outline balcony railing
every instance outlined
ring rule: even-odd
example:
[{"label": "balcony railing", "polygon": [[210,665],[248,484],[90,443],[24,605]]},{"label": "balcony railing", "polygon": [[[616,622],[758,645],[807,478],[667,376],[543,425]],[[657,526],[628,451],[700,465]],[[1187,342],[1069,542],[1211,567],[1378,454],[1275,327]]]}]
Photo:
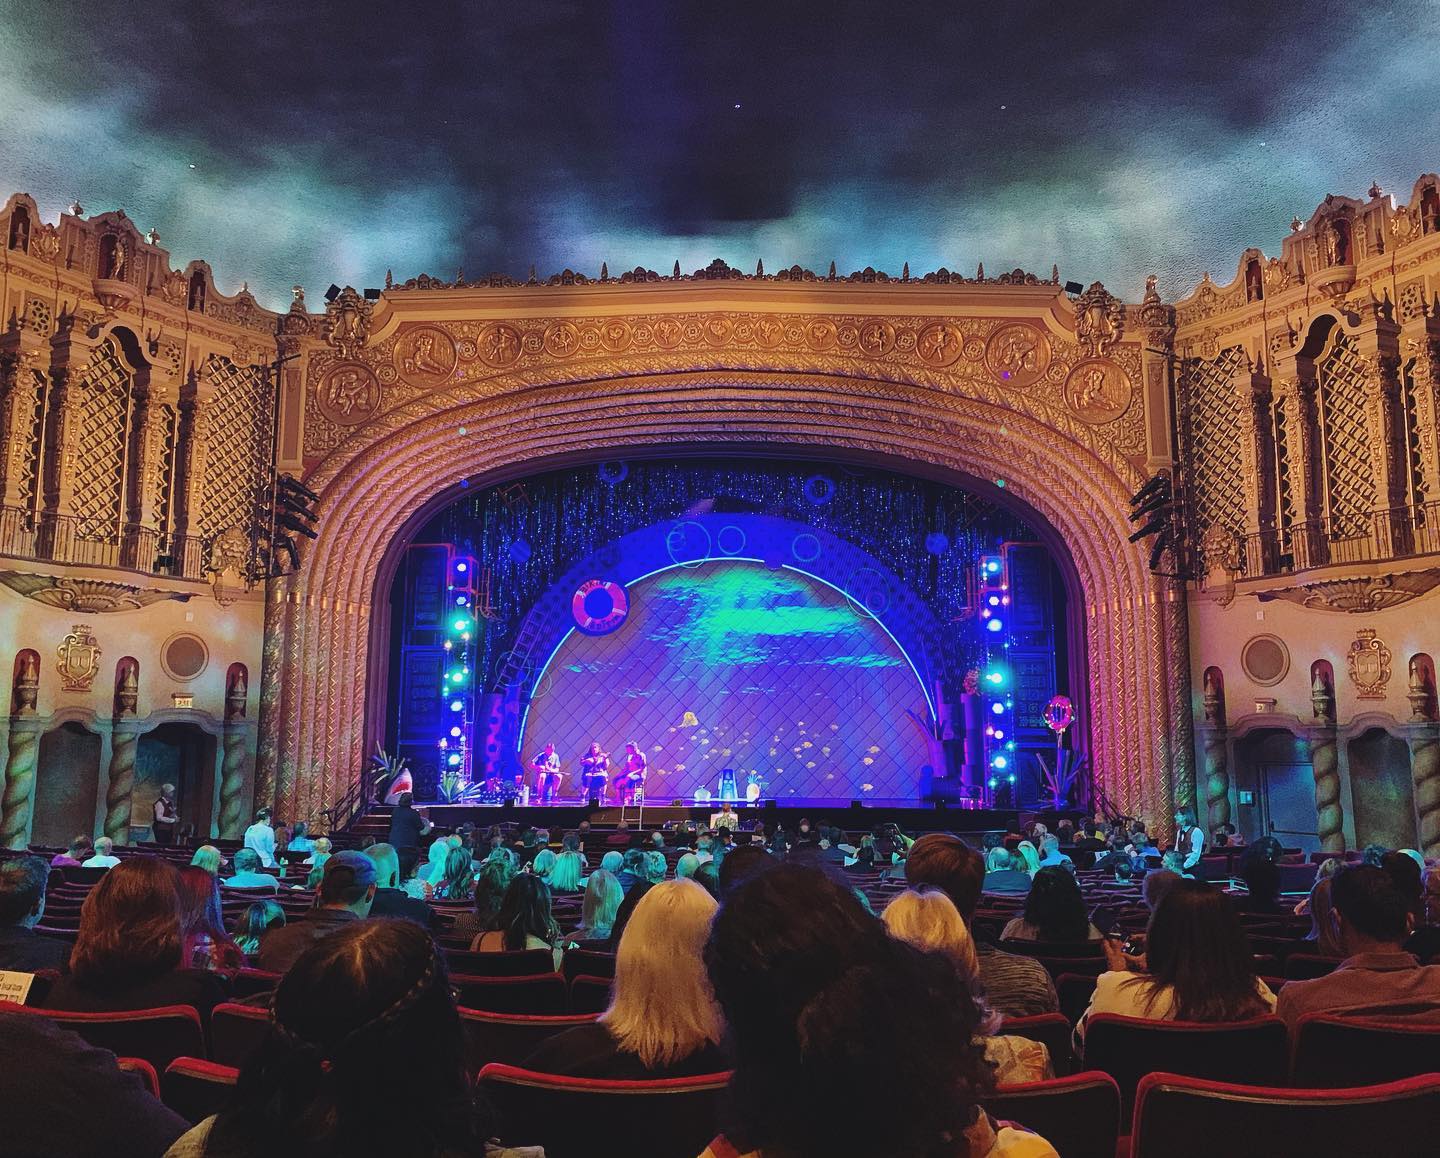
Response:
[{"label": "balcony railing", "polygon": [[1268,529],[1245,538],[1241,574],[1248,579],[1279,575],[1321,567],[1376,563],[1440,553],[1440,500],[1419,505],[1380,509],[1361,520],[1319,519],[1280,529]]}]

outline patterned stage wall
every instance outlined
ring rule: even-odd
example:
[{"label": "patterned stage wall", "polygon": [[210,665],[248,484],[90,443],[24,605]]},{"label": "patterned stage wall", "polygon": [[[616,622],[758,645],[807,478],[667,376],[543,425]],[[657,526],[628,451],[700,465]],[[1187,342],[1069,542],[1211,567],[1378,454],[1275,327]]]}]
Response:
[{"label": "patterned stage wall", "polygon": [[796,570],[743,561],[716,561],[664,571],[631,587],[628,620],[610,635],[592,636],[575,631],[565,640],[536,685],[522,747],[527,761],[549,740],[564,760],[565,791],[578,793],[578,758],[594,739],[618,762],[626,740],[635,740],[649,759],[648,799],[691,798],[701,786],[718,794],[721,769],[733,768],[742,793],[751,773],[763,778],[765,795],[781,799],[826,797],[918,800],[930,749],[918,723],[930,716],[923,689],[906,656],[877,620],[839,591]]}]

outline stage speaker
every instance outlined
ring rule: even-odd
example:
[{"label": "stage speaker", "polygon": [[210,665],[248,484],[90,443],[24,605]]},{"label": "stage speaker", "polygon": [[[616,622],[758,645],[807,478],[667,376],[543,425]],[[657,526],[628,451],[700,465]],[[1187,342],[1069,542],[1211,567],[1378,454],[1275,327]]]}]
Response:
[{"label": "stage speaker", "polygon": [[672,807],[684,807],[686,803],[682,798],[673,798],[671,804]]},{"label": "stage speaker", "polygon": [[933,806],[936,811],[943,811],[947,808],[946,800],[938,798],[933,800]]},{"label": "stage speaker", "polygon": [[598,797],[590,797],[587,802],[587,808],[599,810],[600,802]]}]

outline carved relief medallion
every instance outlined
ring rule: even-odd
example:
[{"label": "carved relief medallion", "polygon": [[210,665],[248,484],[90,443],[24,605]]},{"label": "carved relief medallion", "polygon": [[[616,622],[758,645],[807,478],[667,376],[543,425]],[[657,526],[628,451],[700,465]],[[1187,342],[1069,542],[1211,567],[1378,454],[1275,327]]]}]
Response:
[{"label": "carved relief medallion", "polygon": [[550,326],[545,332],[544,339],[545,349],[554,357],[567,357],[575,353],[579,346],[579,334],[577,328],[569,322],[558,322]]},{"label": "carved relief medallion", "polygon": [[1133,393],[1129,377],[1121,367],[1109,359],[1097,358],[1080,362],[1071,371],[1066,379],[1064,394],[1067,405],[1081,420],[1093,424],[1102,424],[1115,420],[1123,414],[1130,405]]},{"label": "carved relief medallion", "polygon": [[879,357],[889,353],[895,344],[895,332],[893,326],[886,322],[877,320],[869,320],[862,324],[859,330],[858,344],[863,353],[872,357]]},{"label": "carved relief medallion", "polygon": [[821,351],[829,350],[837,344],[837,334],[835,324],[827,319],[817,319],[810,322],[805,328],[805,342],[812,350]]},{"label": "carved relief medallion", "polygon": [[479,357],[489,365],[498,368],[505,368],[513,364],[519,357],[521,350],[521,336],[516,328],[507,324],[501,323],[488,326],[480,333],[477,345]]},{"label": "carved relief medallion", "polygon": [[991,336],[985,352],[985,363],[991,374],[1006,384],[1019,388],[1027,388],[1042,379],[1049,365],[1051,357],[1050,343],[1046,335],[1036,327],[1023,323],[1011,323],[998,327]]},{"label": "carved relief medallion", "polygon": [[333,423],[343,426],[357,425],[367,420],[378,410],[381,396],[381,387],[375,375],[367,366],[357,363],[342,363],[329,371],[316,387],[316,403],[321,415]]},{"label": "carved relief medallion", "polygon": [[1391,674],[1392,653],[1373,629],[1359,629],[1346,657],[1347,667],[1358,698],[1365,699],[1384,699]]},{"label": "carved relief medallion", "polygon": [[62,691],[89,691],[98,672],[102,653],[89,625],[75,624],[70,633],[65,636],[57,650],[57,669],[62,679]]},{"label": "carved relief medallion", "polygon": [[631,327],[622,319],[611,319],[606,321],[601,325],[599,333],[600,341],[604,349],[612,353],[617,353],[623,351],[631,344],[632,336]]},{"label": "carved relief medallion", "polygon": [[457,364],[457,354],[453,340],[446,332],[436,326],[419,326],[403,334],[396,340],[394,356],[396,367],[403,377],[414,385],[423,386],[437,385],[449,379]]},{"label": "carved relief medallion", "polygon": [[917,336],[916,355],[927,365],[938,368],[951,365],[960,357],[964,344],[963,334],[958,327],[948,322],[935,322],[924,327]]}]

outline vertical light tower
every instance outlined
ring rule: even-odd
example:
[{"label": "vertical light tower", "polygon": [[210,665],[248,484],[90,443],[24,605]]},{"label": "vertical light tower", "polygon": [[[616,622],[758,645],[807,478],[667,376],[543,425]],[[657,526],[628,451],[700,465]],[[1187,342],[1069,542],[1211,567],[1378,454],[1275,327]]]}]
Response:
[{"label": "vertical light tower", "polygon": [[472,740],[475,654],[477,634],[476,593],[477,566],[473,556],[455,555],[449,560],[444,644],[445,661],[442,679],[442,734],[439,739],[442,781],[462,787],[471,782],[473,750]]},{"label": "vertical light tower", "polygon": [[981,687],[985,702],[985,743],[986,781],[991,805],[995,806],[997,794],[1004,794],[1012,807],[1015,803],[1015,774],[1012,677],[1008,658],[1009,582],[1005,555],[997,553],[984,555],[979,559],[979,621],[985,658]]}]

